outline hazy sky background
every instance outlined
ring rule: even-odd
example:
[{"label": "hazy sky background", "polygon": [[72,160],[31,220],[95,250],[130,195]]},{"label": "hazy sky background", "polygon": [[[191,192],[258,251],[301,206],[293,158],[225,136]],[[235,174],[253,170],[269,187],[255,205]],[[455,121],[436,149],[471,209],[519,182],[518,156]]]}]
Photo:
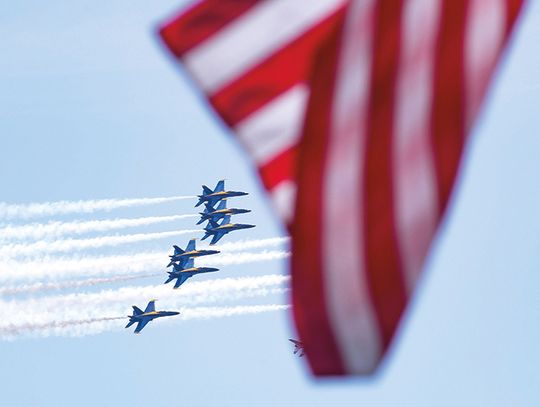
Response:
[{"label": "hazy sky background", "polygon": [[[540,322],[540,137],[540,3],[530,1],[503,64],[468,149],[457,193],[430,258],[422,282],[392,350],[376,376],[368,379],[313,380],[303,360],[294,356],[287,338],[295,336],[288,312],[197,321],[152,322],[140,336],[123,329],[126,321],[119,321],[119,330],[94,336],[29,338],[0,342],[0,405],[81,406],[105,405],[160,406],[328,406],[535,406],[539,405]],[[0,4],[0,201],[19,203],[66,200],[192,195],[200,192],[200,185],[226,178],[229,188],[247,190],[252,194],[237,203],[254,210],[241,219],[258,227],[224,239],[277,237],[285,233],[275,218],[243,152],[204,104],[181,70],[174,65],[156,37],[157,24],[187,2],[124,0],[99,4],[89,1],[26,1]],[[53,219],[97,219],[194,213],[193,202],[183,201],[172,204]],[[219,274],[195,277],[200,281],[232,276],[258,276],[287,272],[287,260],[223,267]],[[188,237],[117,247],[113,253],[134,253],[139,250],[165,250],[173,243],[187,244]],[[191,219],[119,233],[131,233],[193,227]],[[251,300],[255,304],[288,303],[288,297],[276,296]],[[127,284],[159,284],[162,278]]]}]

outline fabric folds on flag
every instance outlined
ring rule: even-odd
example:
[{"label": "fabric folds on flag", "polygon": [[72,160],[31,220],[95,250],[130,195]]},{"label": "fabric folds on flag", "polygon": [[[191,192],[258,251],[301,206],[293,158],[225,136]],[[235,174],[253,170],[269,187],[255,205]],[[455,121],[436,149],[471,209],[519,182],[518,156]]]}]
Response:
[{"label": "fabric folds on flag", "polygon": [[297,0],[208,0],[199,2],[163,26],[160,33],[173,54],[181,60],[219,114],[253,158],[263,182],[282,219],[289,225],[292,236],[292,294],[294,318],[311,367],[316,375],[368,374],[377,367],[391,342],[407,304],[413,294],[429,248],[448,203],[466,140],[480,107],[490,79],[520,9],[522,0],[313,0],[304,3]]},{"label": "fabric folds on flag", "polygon": [[314,53],[342,17],[345,0],[310,0],[309,4],[296,0],[208,0],[195,3],[191,8],[164,24],[160,30],[160,35],[175,57],[179,59],[206,95],[211,105],[228,126],[253,160],[271,200],[281,219],[287,224],[292,221],[296,191],[295,170],[298,140],[301,134],[306,103],[309,95],[308,80]]}]

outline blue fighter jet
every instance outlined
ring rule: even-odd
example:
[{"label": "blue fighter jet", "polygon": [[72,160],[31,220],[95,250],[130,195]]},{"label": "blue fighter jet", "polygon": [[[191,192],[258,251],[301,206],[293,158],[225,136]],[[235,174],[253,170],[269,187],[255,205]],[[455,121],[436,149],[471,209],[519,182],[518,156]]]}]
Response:
[{"label": "blue fighter jet", "polygon": [[180,312],[170,311],[155,311],[155,300],[151,300],[148,304],[144,312],[139,308],[137,306],[133,306],[133,315],[129,316],[128,315],[129,321],[125,328],[127,328],[136,323],[138,324],[134,332],[135,334],[139,334],[142,330],[148,323],[154,319],[167,316],[171,316],[178,315]]},{"label": "blue fighter jet", "polygon": [[170,263],[166,266],[169,267],[178,261],[180,266],[184,266],[191,256],[193,258],[202,256],[216,254],[221,252],[215,250],[196,250],[196,239],[191,239],[184,250],[175,245],[173,246],[174,250],[174,254],[170,256]]},{"label": "blue fighter jet", "polygon": [[233,197],[248,195],[249,194],[245,192],[235,191],[224,191],[224,180],[220,180],[213,191],[203,184],[203,195],[198,195],[199,199],[198,203],[195,205],[196,207],[207,201],[212,208],[218,202],[223,199]]},{"label": "blue fighter jet", "polygon": [[204,240],[212,235],[212,239],[210,245],[217,243],[224,235],[230,232],[235,230],[246,229],[255,227],[255,225],[230,223],[231,215],[226,215],[223,219],[222,223],[218,224],[210,219],[208,224],[205,228],[205,236],[200,240]]},{"label": "blue fighter jet", "polygon": [[177,289],[189,278],[197,274],[212,272],[218,271],[220,269],[208,267],[194,267],[194,261],[191,257],[185,264],[185,266],[176,265],[176,264],[173,265],[174,271],[168,272],[169,276],[167,280],[163,283],[166,284],[175,279],[177,280],[173,288]]},{"label": "blue fighter jet", "polygon": [[212,220],[216,223],[227,215],[233,215],[247,213],[251,212],[251,210],[234,208],[226,208],[226,201],[224,198],[215,209],[207,203],[205,203],[205,208],[204,212],[200,212],[201,218],[197,223],[197,226],[207,220]]}]

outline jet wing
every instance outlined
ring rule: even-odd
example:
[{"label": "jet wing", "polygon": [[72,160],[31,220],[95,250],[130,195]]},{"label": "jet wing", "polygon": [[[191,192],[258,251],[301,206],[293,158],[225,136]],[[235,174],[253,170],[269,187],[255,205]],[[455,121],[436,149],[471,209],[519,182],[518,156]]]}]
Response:
[{"label": "jet wing", "polygon": [[151,300],[148,304],[144,312],[144,313],[153,312],[155,311],[155,300]]},{"label": "jet wing", "polygon": [[150,320],[148,319],[144,319],[139,322],[134,332],[135,334],[139,334],[142,330],[147,324]]},{"label": "jet wing", "polygon": [[180,275],[177,280],[174,286],[174,289],[176,289],[180,287],[191,275]]},{"label": "jet wing", "polygon": [[214,234],[210,243],[210,245],[212,245],[218,242],[224,235],[224,233],[220,232],[218,232]]}]

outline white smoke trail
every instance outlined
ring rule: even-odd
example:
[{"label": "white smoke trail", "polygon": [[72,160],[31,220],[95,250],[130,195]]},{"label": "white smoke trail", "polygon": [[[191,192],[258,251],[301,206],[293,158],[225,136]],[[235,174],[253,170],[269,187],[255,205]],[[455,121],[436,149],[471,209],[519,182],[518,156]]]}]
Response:
[{"label": "white smoke trail", "polygon": [[152,217],[130,218],[122,218],[102,220],[83,221],[61,222],[57,221],[45,223],[36,223],[21,225],[8,225],[0,229],[0,241],[31,239],[36,240],[47,238],[59,238],[71,234],[82,234],[92,232],[104,232],[112,230],[133,227],[146,226],[159,223],[171,222],[182,219],[198,217],[198,215],[186,214],[184,215],[158,216]]},{"label": "white smoke trail", "polygon": [[28,331],[45,330],[49,331],[52,330],[66,328],[76,325],[91,324],[91,323],[108,321],[125,320],[125,317],[121,316],[117,317],[103,317],[84,319],[61,321],[53,321],[42,323],[33,323],[14,325],[7,326],[0,328],[0,337],[9,338],[16,336]]},{"label": "white smoke trail", "polygon": [[[143,273],[164,271],[169,259],[165,252],[144,252],[130,255],[104,256],[86,256],[62,258],[48,257],[43,258],[38,261],[19,261],[12,259],[6,259],[0,262],[0,282],[9,282],[42,279],[55,280],[69,278],[76,278],[81,276],[90,277],[101,277],[113,275],[130,275]],[[196,266],[216,266],[235,265],[276,260],[288,257],[291,253],[284,251],[263,251],[261,252],[240,252],[232,254],[225,253],[197,258],[195,262]]]},{"label": "white smoke trail", "polygon": [[290,238],[288,237],[276,237],[274,238],[243,240],[213,246],[205,245],[204,242],[201,242],[200,248],[211,249],[222,251],[238,251],[268,247],[288,245]]},{"label": "white smoke trail", "polygon": [[[107,331],[121,331],[124,325],[116,322],[121,319],[127,319],[124,317],[97,317],[99,318],[77,319],[62,321],[54,321],[46,323],[32,323],[0,327],[0,339],[14,339],[18,336],[25,334],[32,333],[36,336],[48,336],[52,335],[73,336],[93,335]],[[172,318],[166,318],[163,322],[167,322],[171,323],[181,321],[200,319],[207,319],[228,317],[244,315],[252,315],[270,312],[280,311],[289,309],[291,305],[273,304],[268,305],[255,305],[224,307],[206,307],[184,308],[180,309],[180,315]]]},{"label": "white smoke trail", "polygon": [[151,233],[143,233],[124,235],[114,235],[83,239],[68,239],[49,242],[45,241],[40,241],[28,244],[8,244],[0,247],[0,257],[12,258],[24,255],[27,257],[38,257],[46,254],[60,252],[68,252],[87,249],[94,249],[109,246],[116,246],[124,244],[146,241],[200,232],[199,230],[193,229],[188,230],[182,230]]},{"label": "white smoke trail", "polygon": [[258,253],[246,252],[241,252],[229,254],[230,253],[224,253],[219,255],[204,257],[196,259],[196,264],[207,266],[215,266],[236,265],[257,262],[263,262],[273,260],[277,260],[286,258],[290,256],[290,252],[284,251],[263,251]]},{"label": "white smoke trail", "polygon": [[18,204],[11,204],[4,202],[0,202],[0,219],[27,219],[35,217],[49,216],[76,213],[92,213],[98,211],[108,211],[121,208],[151,205],[172,202],[180,200],[196,198],[193,196],[174,196],[172,197],[142,198],[126,199],[112,199],[69,201],[46,202],[40,203]]},{"label": "white smoke trail", "polygon": [[257,314],[267,312],[286,310],[290,308],[290,305],[271,304],[273,305],[256,305],[244,306],[222,307],[207,307],[187,308],[181,311],[182,320],[199,319],[205,319],[227,317],[239,315]]},{"label": "white smoke trail", "polygon": [[107,284],[127,281],[146,278],[155,277],[164,273],[153,273],[149,274],[138,274],[123,276],[104,278],[99,278],[79,280],[61,282],[49,283],[40,282],[31,284],[27,284],[12,286],[0,287],[0,296],[10,296],[20,294],[29,294],[47,291],[54,291],[74,288],[78,288],[94,286],[102,284]]},{"label": "white smoke trail", "polygon": [[49,322],[57,324],[63,321],[86,320],[106,316],[127,315],[130,303],[144,306],[140,302],[156,296],[160,299],[160,309],[176,309],[204,303],[215,303],[224,301],[237,300],[275,294],[281,294],[286,291],[285,284],[289,281],[289,276],[275,275],[257,277],[229,278],[224,279],[196,282],[183,286],[178,290],[174,290],[169,286],[124,287],[116,290],[106,290],[95,293],[69,294],[60,296],[46,297],[23,300],[0,301],[0,336],[21,328],[35,325],[44,326]]},{"label": "white smoke trail", "polygon": [[[141,274],[142,269],[140,264],[137,264],[137,268],[141,268],[141,270],[137,273],[105,278],[96,278],[55,282],[36,282],[38,283],[0,287],[0,296],[4,296],[20,294],[26,294],[47,291],[52,291],[100,285],[159,276],[166,276],[165,271]],[[290,256],[290,252],[276,251],[264,251],[259,253],[238,253],[234,255],[227,254],[204,265],[209,266],[233,265],[257,262],[262,262],[286,258]],[[90,269],[89,272],[84,273],[79,270],[80,274],[88,277],[91,273],[96,271],[96,269]],[[116,271],[129,272],[130,268],[123,267]],[[27,274],[23,274],[27,279],[31,277]],[[76,276],[73,272],[70,277]]]}]

